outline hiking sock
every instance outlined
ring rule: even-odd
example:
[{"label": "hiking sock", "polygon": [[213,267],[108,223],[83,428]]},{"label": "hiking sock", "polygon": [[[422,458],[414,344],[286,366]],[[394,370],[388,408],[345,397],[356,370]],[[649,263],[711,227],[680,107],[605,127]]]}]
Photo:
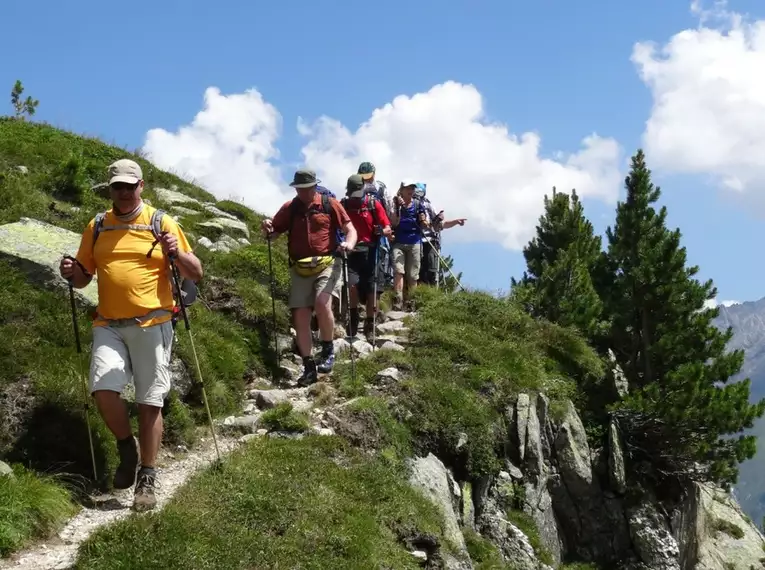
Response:
[{"label": "hiking sock", "polygon": [[358,331],[359,317],[359,308],[350,308],[350,318],[348,336],[352,337],[356,335]]},{"label": "hiking sock", "polygon": [[113,485],[115,489],[126,489],[132,486],[135,482],[136,474],[139,458],[137,444],[132,434],[128,437],[117,441],[117,446],[120,462],[115,472],[113,480]]},{"label": "hiking sock", "polygon": [[364,333],[367,337],[371,336],[374,330],[375,325],[375,321],[374,317],[368,317],[365,319],[364,326]]},{"label": "hiking sock", "polygon": [[334,345],[333,341],[327,341],[321,340],[321,354],[323,358],[325,358],[333,354],[334,349]]}]

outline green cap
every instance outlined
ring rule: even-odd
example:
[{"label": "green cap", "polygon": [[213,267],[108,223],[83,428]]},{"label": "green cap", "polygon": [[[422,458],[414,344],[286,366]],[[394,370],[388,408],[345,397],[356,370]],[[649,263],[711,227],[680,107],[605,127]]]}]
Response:
[{"label": "green cap", "polygon": [[359,166],[358,170],[358,174],[362,176],[362,179],[367,180],[373,177],[375,173],[375,167],[373,163],[369,162],[362,162]]},{"label": "green cap", "polygon": [[361,175],[355,174],[349,177],[347,181],[346,188],[346,194],[350,195],[356,192],[362,191],[364,186],[364,181]]}]

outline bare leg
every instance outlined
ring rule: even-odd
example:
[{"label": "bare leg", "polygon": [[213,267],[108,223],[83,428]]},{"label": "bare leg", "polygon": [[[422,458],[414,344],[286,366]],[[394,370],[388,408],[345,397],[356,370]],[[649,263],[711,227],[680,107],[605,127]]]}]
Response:
[{"label": "bare leg", "polygon": [[101,416],[106,424],[117,440],[124,440],[132,435],[132,431],[126,406],[119,393],[108,390],[98,390],[93,393],[96,404]]},{"label": "bare leg", "polygon": [[[293,310],[293,324],[297,334],[297,342],[298,348],[302,357],[306,357],[311,355],[313,346],[310,324],[313,310],[309,307],[302,307]],[[317,311],[317,320],[319,319],[319,315]]]},{"label": "bare leg", "polygon": [[163,418],[161,413],[162,407],[138,404],[139,418],[139,440],[141,455],[141,464],[145,467],[154,467],[161,442],[163,430]]},{"label": "bare leg", "polygon": [[320,334],[320,340],[325,341],[332,341],[334,336],[334,315],[332,311],[332,296],[328,293],[324,293],[317,294],[314,310],[316,314],[319,326]]}]

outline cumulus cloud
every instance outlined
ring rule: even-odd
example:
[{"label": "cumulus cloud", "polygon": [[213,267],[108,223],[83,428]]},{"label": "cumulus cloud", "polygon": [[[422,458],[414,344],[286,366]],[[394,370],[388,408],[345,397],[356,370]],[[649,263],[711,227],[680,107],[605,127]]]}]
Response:
[{"label": "cumulus cloud", "polygon": [[494,241],[510,249],[521,249],[530,238],[543,208],[543,196],[555,186],[563,192],[575,187],[580,196],[614,202],[618,194],[620,183],[619,160],[621,152],[616,140],[592,134],[583,138],[580,151],[570,154],[556,153],[555,159],[540,155],[541,140],[538,134],[529,132],[518,135],[511,133],[506,126],[487,119],[481,94],[474,86],[449,81],[412,96],[402,95],[372,112],[370,117],[353,132],[336,119],[322,117],[311,123],[300,120],[297,127],[307,141],[302,150],[305,163],[313,167],[331,188],[342,189],[349,175],[355,173],[360,161],[369,160],[375,164],[378,178],[395,192],[403,178],[413,178],[428,184],[428,195],[437,210],[444,209],[447,218],[464,217],[469,220],[465,226],[447,231],[449,241]]},{"label": "cumulus cloud", "polygon": [[727,9],[727,3],[719,0],[710,5],[699,0],[693,0],[690,11],[699,18],[699,27],[678,32],[662,45],[649,42],[636,43],[631,57],[642,79],[650,89],[653,97],[653,107],[644,132],[644,144],[649,160],[656,167],[670,171],[712,176],[727,189],[753,196],[765,181],[765,89],[765,20],[751,21]]},{"label": "cumulus cloud", "polygon": [[282,117],[274,106],[266,102],[258,91],[253,89],[238,94],[222,95],[218,88],[210,87],[204,92],[204,107],[189,124],[180,128],[174,133],[158,128],[148,131],[143,149],[145,156],[160,168],[174,172],[185,179],[197,182],[221,199],[237,198],[259,211],[271,212],[294,194],[282,183],[279,170],[275,163],[279,157],[276,143],[281,131]]},{"label": "cumulus cloud", "polygon": [[[487,120],[482,97],[475,87],[450,81],[413,96],[402,95],[372,113],[354,132],[335,119],[323,116],[311,123],[298,119],[297,132],[304,137],[303,159],[336,194],[342,195],[348,175],[355,173],[361,160],[375,163],[379,177],[395,192],[402,178],[413,178],[428,184],[428,194],[437,209],[444,209],[447,218],[462,217],[469,219],[466,226],[449,230],[449,241],[495,241],[510,249],[521,249],[530,238],[543,208],[542,196],[556,186],[561,192],[576,188],[580,196],[614,203],[620,187],[619,159],[622,152],[615,140],[591,134],[583,138],[579,151],[569,154],[556,152],[553,158],[542,157],[540,136],[533,132],[512,134],[505,125]],[[225,95],[212,86],[205,91],[204,107],[190,123],[173,132],[154,128],[147,133],[143,151],[157,165],[198,181],[221,199],[236,195],[260,212],[271,212],[295,194],[279,176],[277,141],[281,133],[281,115],[255,88],[241,94]]]},{"label": "cumulus cloud", "polygon": [[704,302],[704,308],[714,308],[718,306],[722,306],[729,307],[735,305],[741,304],[741,301],[732,300],[728,300],[718,301],[715,299],[711,299],[713,300],[708,300]]}]

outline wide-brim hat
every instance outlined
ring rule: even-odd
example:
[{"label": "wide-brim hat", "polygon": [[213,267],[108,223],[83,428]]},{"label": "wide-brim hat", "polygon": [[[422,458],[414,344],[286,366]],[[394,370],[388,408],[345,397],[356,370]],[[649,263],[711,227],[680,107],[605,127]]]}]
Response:
[{"label": "wide-brim hat", "polygon": [[298,188],[308,188],[316,185],[321,182],[316,176],[315,171],[304,169],[302,169],[295,172],[293,180],[290,184],[291,187]]}]

